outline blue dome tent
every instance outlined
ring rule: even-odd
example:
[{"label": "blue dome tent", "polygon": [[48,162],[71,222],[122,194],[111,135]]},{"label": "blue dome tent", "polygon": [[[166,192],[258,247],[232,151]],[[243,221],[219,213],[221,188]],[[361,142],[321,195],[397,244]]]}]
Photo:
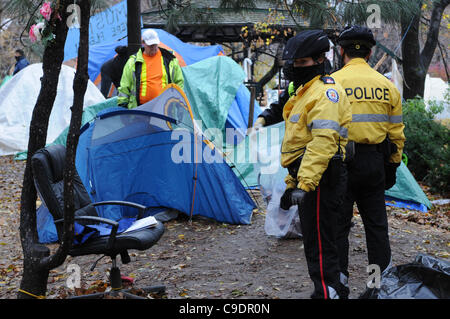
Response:
[{"label": "blue dome tent", "polygon": [[[115,199],[127,200],[154,207],[149,213],[153,215],[168,208],[175,209],[189,216],[199,215],[232,224],[250,224],[252,214],[255,204],[220,152],[210,141],[206,140],[194,121],[189,103],[183,91],[171,83],[160,96],[151,101],[132,110],[115,107],[101,111],[93,122],[86,124],[82,129],[77,150],[76,167],[82,181],[94,202]],[[99,216],[117,220],[130,215],[124,207],[104,206],[98,210]],[[52,241],[52,223],[48,220],[38,231],[42,243]],[[50,218],[38,212],[38,219]]]}]

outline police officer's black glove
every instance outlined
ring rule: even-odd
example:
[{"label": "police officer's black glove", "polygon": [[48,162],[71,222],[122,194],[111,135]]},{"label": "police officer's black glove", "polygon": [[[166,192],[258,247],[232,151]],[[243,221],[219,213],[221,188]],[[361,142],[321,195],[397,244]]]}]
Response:
[{"label": "police officer's black glove", "polygon": [[284,209],[282,210],[287,210],[292,206],[291,197],[291,193],[293,192],[294,188],[288,188],[290,189],[286,189],[280,200],[280,208]]},{"label": "police officer's black glove", "polygon": [[291,197],[292,205],[302,205],[305,197],[306,193],[304,190],[297,188],[291,193]]},{"label": "police officer's black glove", "polygon": [[387,190],[394,186],[396,183],[396,173],[397,167],[401,164],[397,163],[386,163],[385,166],[385,190]]},{"label": "police officer's black glove", "polygon": [[281,198],[280,203],[280,208],[287,210],[292,206],[295,205],[301,205],[303,202],[306,192],[298,188],[291,188],[286,190]]}]

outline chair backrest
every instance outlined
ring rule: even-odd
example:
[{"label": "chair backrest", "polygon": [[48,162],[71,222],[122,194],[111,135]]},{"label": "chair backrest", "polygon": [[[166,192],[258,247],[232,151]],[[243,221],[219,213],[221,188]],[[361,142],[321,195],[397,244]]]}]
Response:
[{"label": "chair backrest", "polygon": [[[35,185],[41,199],[47,207],[55,220],[63,218],[64,208],[64,185],[63,178],[66,150],[63,145],[53,145],[40,149],[32,156],[31,163]],[[74,205],[75,211],[80,211],[74,215],[96,215],[95,210],[91,205],[91,200],[76,170],[75,171],[73,182],[74,192]],[[86,213],[82,211],[87,210]]]}]

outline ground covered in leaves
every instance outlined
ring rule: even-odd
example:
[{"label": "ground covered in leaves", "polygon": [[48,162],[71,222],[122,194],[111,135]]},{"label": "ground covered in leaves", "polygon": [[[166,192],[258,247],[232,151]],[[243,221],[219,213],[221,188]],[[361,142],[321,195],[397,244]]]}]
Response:
[{"label": "ground covered in leaves", "polygon": [[[166,231],[158,243],[147,251],[130,251],[131,263],[120,266],[123,275],[134,281],[134,288],[163,283],[167,288],[165,298],[254,298],[258,299],[269,298],[284,299],[309,298],[312,288],[312,283],[309,278],[301,239],[283,240],[267,236],[264,231],[265,205],[258,196],[262,211],[254,213],[251,225],[230,225],[195,217],[191,223],[185,215],[165,223]],[[450,204],[435,207],[427,213],[423,213],[388,207],[391,246],[394,266],[411,262],[418,253],[425,253],[448,261],[450,248]],[[19,218],[21,187],[25,161],[13,161],[12,156],[2,156],[0,160],[0,298],[15,298],[22,274],[22,254],[19,232]],[[56,299],[108,289],[107,274],[110,264],[108,258],[101,259],[95,269],[90,271],[91,266],[98,257],[93,255],[66,259],[65,263],[50,273],[47,297]],[[350,239],[350,258],[349,262],[351,298],[357,298],[365,289],[367,255],[363,225],[356,211]],[[67,287],[68,267],[72,263],[80,266],[82,288],[74,291]],[[439,198],[428,193],[430,200]]]}]

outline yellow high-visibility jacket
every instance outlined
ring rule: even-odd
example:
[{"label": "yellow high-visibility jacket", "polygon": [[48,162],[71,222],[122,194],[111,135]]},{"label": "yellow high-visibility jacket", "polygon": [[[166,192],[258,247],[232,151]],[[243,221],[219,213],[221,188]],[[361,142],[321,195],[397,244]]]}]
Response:
[{"label": "yellow high-visibility jacket", "polygon": [[285,122],[285,134],[283,140],[281,152],[281,166],[287,167],[300,156],[303,156],[296,180],[293,176],[288,175],[285,180],[288,188],[300,188],[306,191],[312,191],[318,186],[324,172],[328,166],[329,160],[340,150],[344,155],[348,135],[347,131],[351,120],[351,106],[343,88],[330,77],[323,77],[319,75],[304,85],[299,87],[295,93],[284,106],[283,115]]},{"label": "yellow high-visibility jacket", "polygon": [[395,163],[400,163],[404,146],[405,137],[403,132],[404,128],[402,117],[402,103],[400,94],[396,86],[385,77],[378,72],[371,68],[369,64],[363,58],[354,58],[347,63],[343,68],[332,75],[334,79],[343,86],[352,106],[352,121],[349,128],[349,140],[364,144],[379,144],[388,136],[391,141],[397,145],[397,152],[391,155],[390,162]]}]

